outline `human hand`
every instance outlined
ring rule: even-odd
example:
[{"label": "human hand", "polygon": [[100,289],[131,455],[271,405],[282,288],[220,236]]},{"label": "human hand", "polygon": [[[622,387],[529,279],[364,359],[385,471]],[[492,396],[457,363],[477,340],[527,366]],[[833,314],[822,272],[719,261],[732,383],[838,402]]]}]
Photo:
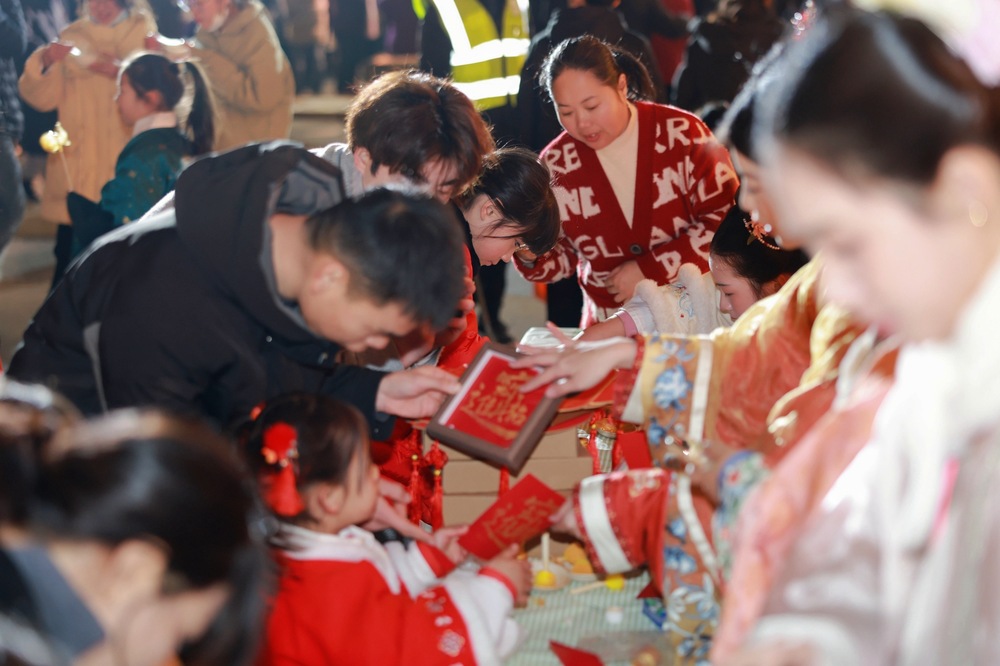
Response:
[{"label": "human hand", "polygon": [[376,505],[375,515],[361,526],[373,532],[390,528],[404,536],[423,542],[431,543],[431,535],[424,529],[408,520],[407,515],[407,507],[411,499],[407,489],[399,483],[380,477],[379,484],[380,497]]},{"label": "human hand", "polygon": [[773,640],[768,642],[743,648],[722,662],[720,666],[811,666],[819,662],[814,647],[808,643],[783,640]]},{"label": "human hand", "polygon": [[526,605],[532,582],[532,578],[530,562],[525,558],[518,558],[520,547],[516,544],[511,544],[499,554],[487,562],[485,566],[505,576],[512,584],[516,591],[515,600],[516,607]]},{"label": "human hand", "polygon": [[179,62],[191,59],[191,43],[183,39],[179,39],[167,38],[160,34],[148,33],[144,40],[145,48],[148,50],[162,53],[175,62]]},{"label": "human hand", "polygon": [[554,349],[525,349],[525,357],[518,359],[510,365],[514,368],[523,368],[537,366],[544,368],[542,372],[525,383],[520,389],[524,393],[547,384],[546,397],[557,397],[587,389],[596,385],[613,370],[630,368],[636,355],[636,342],[627,338],[612,338],[588,343],[574,342],[570,345]]},{"label": "human hand", "polygon": [[576,518],[572,500],[568,500],[551,516],[552,524],[552,529],[558,532],[570,535],[580,540],[583,540],[583,536]]},{"label": "human hand", "polygon": [[53,41],[45,47],[41,54],[41,58],[43,67],[47,68],[65,59],[73,49],[74,45],[70,43],[59,41]]},{"label": "human hand", "polygon": [[111,54],[101,53],[96,59],[87,66],[88,70],[111,79],[117,79],[120,67],[120,61]]},{"label": "human hand", "polygon": [[610,272],[608,280],[607,288],[609,292],[619,304],[631,299],[637,285],[644,277],[638,264],[635,260],[630,260],[618,266]]},{"label": "human hand", "polygon": [[451,561],[457,564],[465,560],[469,553],[458,543],[458,539],[462,536],[467,533],[469,529],[469,525],[459,525],[461,526],[443,527],[434,532],[431,536],[431,543],[444,553]]},{"label": "human hand", "polygon": [[424,366],[387,374],[380,382],[374,406],[378,411],[407,418],[421,418],[433,415],[446,396],[456,392],[461,388],[458,380],[452,373],[437,367]]}]

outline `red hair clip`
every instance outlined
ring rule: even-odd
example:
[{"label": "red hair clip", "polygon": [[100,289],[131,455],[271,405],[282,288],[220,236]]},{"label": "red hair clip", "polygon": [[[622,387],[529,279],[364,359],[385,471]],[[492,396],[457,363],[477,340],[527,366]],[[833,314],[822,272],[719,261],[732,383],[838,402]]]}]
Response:
[{"label": "red hair clip", "polygon": [[298,454],[296,429],[285,423],[277,423],[268,427],[264,432],[261,453],[268,465],[278,468],[264,488],[264,499],[272,510],[279,516],[290,517],[300,514],[305,507],[297,488],[297,464]]},{"label": "red hair clip", "polygon": [[772,231],[771,225],[762,223],[751,216],[747,218],[744,222],[746,228],[751,235],[746,239],[748,245],[755,239],[767,248],[774,250],[782,250],[779,246],[769,241],[768,238]]}]

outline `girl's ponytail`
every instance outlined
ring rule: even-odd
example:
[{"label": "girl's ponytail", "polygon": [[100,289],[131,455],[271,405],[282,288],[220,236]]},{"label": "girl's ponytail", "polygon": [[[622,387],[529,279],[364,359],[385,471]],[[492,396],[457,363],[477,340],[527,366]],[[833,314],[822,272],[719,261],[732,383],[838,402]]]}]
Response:
[{"label": "girl's ponytail", "polygon": [[193,151],[196,156],[212,151],[215,143],[215,131],[214,100],[201,67],[193,62],[189,61],[184,64],[191,79],[193,91],[190,110],[186,120],[186,126],[193,143]]}]

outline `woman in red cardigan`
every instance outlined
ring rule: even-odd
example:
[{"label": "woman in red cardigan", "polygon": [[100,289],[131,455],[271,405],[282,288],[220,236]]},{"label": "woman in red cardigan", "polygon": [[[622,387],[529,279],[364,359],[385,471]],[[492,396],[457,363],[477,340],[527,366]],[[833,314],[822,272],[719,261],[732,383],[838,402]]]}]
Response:
[{"label": "woman in red cardigan", "polygon": [[547,57],[541,76],[565,131],[542,151],[542,157],[554,178],[554,190],[559,203],[563,237],[554,249],[538,257],[523,251],[515,255],[519,271],[530,280],[550,283],[576,273],[585,294],[581,326],[586,326],[612,315],[645,277],[664,285],[674,279],[682,262],[695,263],[703,272],[707,270],[708,248],[715,229],[732,204],[739,183],[726,150],[697,117],[674,107],[644,102],[653,89],[647,72],[637,60],[590,35],[565,40]]}]

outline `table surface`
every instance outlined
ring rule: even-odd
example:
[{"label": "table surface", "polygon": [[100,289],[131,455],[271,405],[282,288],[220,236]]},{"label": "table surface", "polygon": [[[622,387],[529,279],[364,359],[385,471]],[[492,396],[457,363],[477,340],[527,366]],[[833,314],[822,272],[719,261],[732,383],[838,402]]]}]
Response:
[{"label": "table surface", "polygon": [[[559,665],[559,661],[549,647],[549,640],[597,652],[606,664],[628,664],[631,656],[644,645],[662,645],[665,640],[664,635],[649,618],[643,614],[643,602],[636,597],[649,582],[648,574],[643,572],[626,578],[624,589],[615,591],[604,586],[577,594],[570,594],[570,590],[587,584],[574,581],[561,590],[549,592],[533,591],[525,608],[515,610],[513,615],[522,629],[524,641],[515,653],[504,662],[508,666],[538,666]],[[611,624],[606,619],[606,611],[615,605],[623,610],[623,621],[619,624]],[[669,662],[660,661],[664,666]]]}]

